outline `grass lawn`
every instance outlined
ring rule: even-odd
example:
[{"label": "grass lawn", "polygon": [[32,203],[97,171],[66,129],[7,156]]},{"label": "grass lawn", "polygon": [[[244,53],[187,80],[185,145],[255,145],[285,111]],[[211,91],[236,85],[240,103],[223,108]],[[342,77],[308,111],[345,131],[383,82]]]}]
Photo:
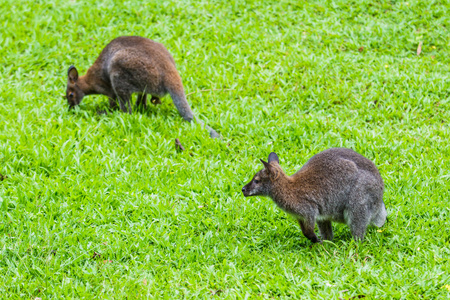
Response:
[{"label": "grass lawn", "polygon": [[[450,298],[450,128],[450,98],[449,1],[260,1],[110,1],[0,0],[0,294],[2,299],[45,299],[239,298],[347,299],[351,298],[444,299]],[[334,223],[335,241],[312,245],[302,234],[295,220],[278,209],[269,198],[256,197],[244,198],[240,190],[262,166],[258,158],[266,159],[271,150],[277,152],[287,174],[295,173],[312,155],[331,147],[350,147],[375,162],[384,180],[388,221],[382,229],[370,228],[363,243],[353,242],[348,226]],[[109,40],[122,35],[141,35],[163,43],[174,56],[194,112],[224,136],[222,140],[212,140],[201,126],[182,121],[168,95],[161,105],[128,114],[117,112],[102,116],[96,112],[109,106],[106,96],[87,96],[79,107],[70,112],[64,96],[68,67],[73,63],[83,75]],[[186,150],[178,153],[173,142],[178,137]],[[423,41],[420,56],[416,48]]]}]

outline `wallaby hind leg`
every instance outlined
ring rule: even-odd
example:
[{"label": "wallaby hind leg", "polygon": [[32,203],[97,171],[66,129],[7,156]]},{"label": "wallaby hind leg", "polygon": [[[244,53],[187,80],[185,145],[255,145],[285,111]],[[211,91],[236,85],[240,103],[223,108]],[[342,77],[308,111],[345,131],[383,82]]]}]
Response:
[{"label": "wallaby hind leg", "polygon": [[333,239],[333,234],[332,225],[331,221],[317,221],[317,223],[321,236],[323,240],[327,240],[332,241]]},{"label": "wallaby hind leg", "polygon": [[130,115],[132,113],[131,102],[130,104],[131,93],[122,92],[120,91],[116,91],[117,97],[121,110],[126,113],[127,111]]},{"label": "wallaby hind leg", "polygon": [[145,93],[140,93],[137,95],[136,106],[138,107],[142,106],[145,110],[147,107],[147,94]]},{"label": "wallaby hind leg", "polygon": [[118,95],[119,103],[121,110],[126,113],[128,112],[130,115],[132,112],[132,107],[131,109],[130,99],[131,95],[127,95],[123,94],[122,95]]},{"label": "wallaby hind leg", "polygon": [[365,233],[370,221],[369,212],[367,208],[368,207],[361,206],[357,207],[350,208],[352,209],[348,211],[348,224],[350,228],[351,233],[353,237],[356,241],[360,240],[361,241],[364,239]]},{"label": "wallaby hind leg", "polygon": [[371,223],[376,226],[378,227],[382,227],[385,223],[386,222],[387,214],[386,208],[384,202],[381,202],[381,204],[378,210],[372,218]]},{"label": "wallaby hind leg", "polygon": [[119,104],[122,111],[131,114],[132,112],[131,102],[130,102],[133,90],[134,89],[132,85],[127,82],[123,80],[123,74],[119,71],[115,71],[111,76],[111,83],[116,97],[114,98],[118,99]]},{"label": "wallaby hind leg", "polygon": [[308,238],[311,242],[316,243],[320,242],[320,241],[314,232],[315,223],[311,220],[298,220],[299,223],[303,234],[304,234],[304,236]]}]

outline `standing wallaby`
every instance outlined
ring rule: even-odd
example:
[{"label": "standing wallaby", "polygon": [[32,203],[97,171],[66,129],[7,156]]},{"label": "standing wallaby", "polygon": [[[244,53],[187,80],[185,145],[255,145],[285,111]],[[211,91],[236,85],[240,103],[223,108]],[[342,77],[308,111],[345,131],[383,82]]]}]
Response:
[{"label": "standing wallaby", "polygon": [[322,239],[333,240],[333,234],[331,221],[347,223],[355,240],[363,240],[368,225],[372,224],[378,227],[383,226],[386,220],[387,212],[383,200],[384,184],[379,172],[373,162],[352,150],[344,148],[331,148],[315,155],[297,172],[290,177],[285,174],[279,164],[279,159],[276,153],[269,153],[268,162],[261,160],[265,168],[258,172],[249,183],[242,188],[244,196],[269,196],[284,211],[296,217],[305,236],[314,243],[320,242],[314,231],[316,221],[320,232]]},{"label": "standing wallaby", "polygon": [[[188,121],[192,121],[195,117],[187,101],[181,78],[176,68],[174,59],[163,45],[146,38],[135,36],[122,36],[111,41],[102,51],[97,59],[84,76],[79,76],[77,69],[71,65],[68,70],[68,79],[66,95],[70,107],[78,105],[85,95],[102,94],[109,97],[111,108],[116,108],[118,102],[122,111],[132,113],[130,100],[133,93],[138,93],[137,105],[141,104],[146,108],[147,100],[147,94],[151,95],[153,104],[161,103],[159,99],[169,93],[181,116]],[[207,126],[211,137],[215,138],[220,136],[213,129]],[[196,120],[202,125],[202,121]]]}]

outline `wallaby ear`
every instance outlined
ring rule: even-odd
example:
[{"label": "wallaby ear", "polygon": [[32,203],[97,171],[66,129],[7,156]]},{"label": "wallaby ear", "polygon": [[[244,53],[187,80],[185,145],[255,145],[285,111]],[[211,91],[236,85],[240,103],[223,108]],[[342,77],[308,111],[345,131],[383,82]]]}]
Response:
[{"label": "wallaby ear", "polygon": [[264,167],[267,169],[269,165],[269,163],[264,161],[261,159],[260,160],[262,164],[263,162]]},{"label": "wallaby ear", "polygon": [[270,163],[274,161],[278,163],[279,165],[279,159],[276,153],[272,152],[269,155],[268,159],[268,163]]},{"label": "wallaby ear", "polygon": [[78,72],[76,68],[73,65],[69,67],[68,72],[68,78],[71,83],[75,83],[78,79]]},{"label": "wallaby ear", "polygon": [[273,174],[274,168],[270,163],[266,162],[261,159],[260,160],[263,164],[265,168],[268,172],[268,173],[271,177],[272,172]]}]

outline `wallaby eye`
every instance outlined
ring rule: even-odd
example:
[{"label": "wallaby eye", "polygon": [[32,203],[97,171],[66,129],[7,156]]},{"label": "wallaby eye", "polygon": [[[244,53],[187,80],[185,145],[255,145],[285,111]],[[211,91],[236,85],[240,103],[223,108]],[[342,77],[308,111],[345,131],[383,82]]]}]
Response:
[{"label": "wallaby eye", "polygon": [[260,181],[256,179],[254,181],[255,184],[259,184]]},{"label": "wallaby eye", "polygon": [[69,98],[73,98],[74,97],[74,93],[73,92],[69,94]]}]

